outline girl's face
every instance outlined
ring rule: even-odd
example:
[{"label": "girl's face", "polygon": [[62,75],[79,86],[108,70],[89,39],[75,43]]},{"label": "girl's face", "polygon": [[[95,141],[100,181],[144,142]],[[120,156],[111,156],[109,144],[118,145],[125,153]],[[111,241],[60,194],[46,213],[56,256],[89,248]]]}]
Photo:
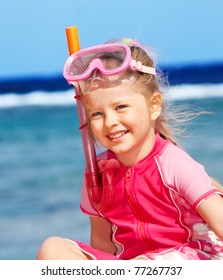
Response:
[{"label": "girl's face", "polygon": [[[154,144],[155,138],[155,121],[159,116],[161,108],[160,104],[151,100],[146,99],[144,95],[136,91],[135,85],[123,88],[119,87],[109,88],[104,89],[100,88],[92,92],[88,93],[85,97],[90,109],[87,110],[90,126],[93,133],[97,140],[106,148],[115,153],[118,160],[126,165],[132,165],[147,156]],[[161,96],[157,93],[155,94],[160,96],[158,98],[161,102]]]}]

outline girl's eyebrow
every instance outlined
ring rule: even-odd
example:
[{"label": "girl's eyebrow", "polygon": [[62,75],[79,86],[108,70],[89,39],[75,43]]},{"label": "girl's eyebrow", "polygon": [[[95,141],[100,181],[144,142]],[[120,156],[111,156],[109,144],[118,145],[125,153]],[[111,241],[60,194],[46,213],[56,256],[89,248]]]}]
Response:
[{"label": "girl's eyebrow", "polygon": [[[126,104],[134,102],[134,99],[124,99],[126,100],[121,99],[120,100],[116,100],[110,103],[109,105],[113,107],[114,107],[121,104]],[[96,103],[95,105],[88,109],[88,111],[91,111],[89,112],[102,109],[104,108],[100,105],[98,107]]]},{"label": "girl's eyebrow", "polygon": [[130,103],[134,102],[134,100],[135,99],[131,98],[122,99],[124,98],[120,99],[121,100],[118,99],[111,103],[113,105],[123,104]]},{"label": "girl's eyebrow", "polygon": [[[109,106],[114,107],[115,107],[121,104],[131,104],[135,102],[134,98],[130,96],[126,96],[126,98],[120,97],[122,98],[116,97],[109,105]],[[87,109],[88,113],[90,113],[103,110],[103,106],[99,104],[97,107],[97,101],[94,105],[90,106],[91,107]]]}]

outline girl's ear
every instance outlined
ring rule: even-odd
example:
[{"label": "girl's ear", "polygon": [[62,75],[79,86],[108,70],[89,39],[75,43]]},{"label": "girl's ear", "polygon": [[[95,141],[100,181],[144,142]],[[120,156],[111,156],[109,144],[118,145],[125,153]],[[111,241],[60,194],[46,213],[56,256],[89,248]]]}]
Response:
[{"label": "girl's ear", "polygon": [[162,96],[160,92],[154,92],[154,94],[152,96],[150,101],[151,115],[152,120],[155,120],[160,116],[162,108]]}]

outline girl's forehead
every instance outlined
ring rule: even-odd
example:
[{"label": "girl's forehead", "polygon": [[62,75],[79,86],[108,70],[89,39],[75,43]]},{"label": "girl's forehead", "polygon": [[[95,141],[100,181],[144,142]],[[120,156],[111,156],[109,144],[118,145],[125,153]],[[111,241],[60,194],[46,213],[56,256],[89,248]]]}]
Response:
[{"label": "girl's forehead", "polygon": [[102,99],[130,99],[140,94],[141,95],[136,89],[134,86],[128,86],[124,87],[116,87],[102,88],[98,88],[97,90],[89,92],[86,95],[85,93],[85,98],[89,100],[92,100],[99,97]]},{"label": "girl's forehead", "polygon": [[103,89],[95,91],[96,92],[87,95],[85,101],[85,105],[87,110],[89,111],[102,110],[106,108],[113,108],[120,105],[126,105],[131,107],[142,106],[146,103],[145,96],[137,91],[126,89],[121,89],[120,92],[117,88],[114,90],[107,89],[105,90]]},{"label": "girl's forehead", "polygon": [[138,92],[135,88],[131,86],[132,87],[128,87],[122,88],[124,87],[104,88],[100,88],[85,95],[85,100],[89,102],[95,102],[99,103],[104,102],[121,102],[122,100],[125,101],[129,100],[130,101],[135,99],[137,95],[142,95],[142,94]]}]

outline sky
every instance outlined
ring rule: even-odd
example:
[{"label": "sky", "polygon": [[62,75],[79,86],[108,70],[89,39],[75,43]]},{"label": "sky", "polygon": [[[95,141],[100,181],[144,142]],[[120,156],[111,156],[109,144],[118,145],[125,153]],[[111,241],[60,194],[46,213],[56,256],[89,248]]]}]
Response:
[{"label": "sky", "polygon": [[102,43],[112,38],[129,37],[139,41],[145,45],[152,46],[156,51],[158,64],[168,66],[175,64],[205,63],[223,61],[223,0],[140,0],[136,1],[124,0],[60,0],[0,0],[0,78],[23,77],[37,75],[53,75],[62,73],[63,66],[68,54],[65,29],[70,26],[77,26],[79,34],[81,48]]}]

